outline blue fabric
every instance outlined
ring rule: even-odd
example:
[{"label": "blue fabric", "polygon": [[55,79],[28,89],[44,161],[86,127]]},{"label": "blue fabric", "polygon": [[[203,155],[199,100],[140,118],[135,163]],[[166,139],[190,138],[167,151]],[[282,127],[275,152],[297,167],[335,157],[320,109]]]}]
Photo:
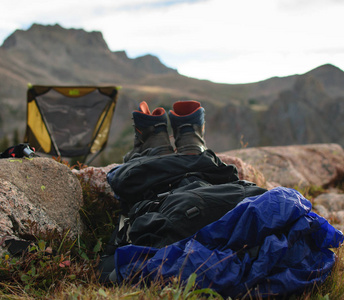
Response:
[{"label": "blue fabric", "polygon": [[329,248],[339,247],[344,238],[343,234],[332,226],[324,219],[311,211],[311,203],[295,190],[282,187],[278,187],[259,196],[247,198],[231,211],[215,222],[203,228],[193,236],[161,249],[130,245],[116,249],[115,258],[118,281],[129,280],[134,283],[143,278],[154,280],[168,279],[174,276],[178,276],[185,282],[192,273],[197,273],[197,283],[199,288],[212,288],[225,297],[236,297],[244,295],[250,290],[252,296],[258,289],[260,295],[283,294],[290,294],[300,292],[316,283],[321,284],[329,274],[335,262],[335,255]]}]

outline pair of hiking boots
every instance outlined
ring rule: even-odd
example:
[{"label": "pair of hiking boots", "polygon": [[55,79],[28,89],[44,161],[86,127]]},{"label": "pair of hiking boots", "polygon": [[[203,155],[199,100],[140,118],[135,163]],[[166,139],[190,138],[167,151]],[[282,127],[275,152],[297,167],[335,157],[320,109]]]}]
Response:
[{"label": "pair of hiking boots", "polygon": [[205,113],[204,109],[199,102],[191,100],[188,101],[178,101],[174,103],[172,110],[167,114],[164,108],[158,107],[151,113],[147,104],[145,101],[141,102],[138,109],[133,112],[133,116],[135,131],[134,146],[133,150],[127,153],[124,157],[124,163],[132,158],[144,155],[163,155],[176,153],[171,144],[167,128],[169,116],[175,142],[176,152],[183,154],[201,154],[206,148],[204,138],[205,122],[204,117]]}]

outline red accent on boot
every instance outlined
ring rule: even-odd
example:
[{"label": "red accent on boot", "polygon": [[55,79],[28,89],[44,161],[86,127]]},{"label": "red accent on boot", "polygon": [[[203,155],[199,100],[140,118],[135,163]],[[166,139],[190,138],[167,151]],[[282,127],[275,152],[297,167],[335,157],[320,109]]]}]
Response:
[{"label": "red accent on boot", "polygon": [[200,102],[192,100],[188,100],[190,101],[178,101],[173,104],[173,111],[171,111],[172,114],[176,116],[186,116],[191,114],[201,108],[201,106]]},{"label": "red accent on boot", "polygon": [[161,107],[154,109],[152,113],[150,111],[148,105],[145,101],[142,101],[139,106],[139,110],[140,109],[138,112],[148,115],[160,116],[164,114],[165,113],[165,109]]},{"label": "red accent on boot", "polygon": [[156,116],[160,116],[164,114],[165,113],[165,109],[161,107],[157,107],[159,108],[154,109],[152,113],[152,115]]}]

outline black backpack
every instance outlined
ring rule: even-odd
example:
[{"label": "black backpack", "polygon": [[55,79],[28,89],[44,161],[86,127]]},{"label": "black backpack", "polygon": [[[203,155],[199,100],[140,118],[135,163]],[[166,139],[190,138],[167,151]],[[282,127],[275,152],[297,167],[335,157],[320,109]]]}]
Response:
[{"label": "black backpack", "polygon": [[258,195],[263,193],[267,190],[258,187],[253,183],[245,181],[239,181],[217,185],[206,184],[197,180],[177,189],[160,199],[154,200],[146,200],[136,203],[129,212],[129,222],[128,235],[130,242],[136,245],[149,246],[160,248],[188,237],[192,235],[205,226],[219,219],[243,200],[247,197]]},{"label": "black backpack", "polygon": [[191,155],[173,154],[161,156],[145,156],[132,159],[125,163],[108,174],[108,181],[116,196],[119,197],[121,202],[131,206],[139,201],[147,199],[152,199],[158,195],[175,188],[183,178],[195,176],[212,184],[218,184],[231,182],[239,180],[237,169],[234,165],[228,165],[224,163],[216,156],[214,152],[208,149],[200,155]]},{"label": "black backpack", "polygon": [[117,227],[113,234],[106,252],[110,254],[119,246],[131,243],[136,245],[151,246],[159,248],[190,236],[206,225],[217,220],[234,207],[245,198],[263,193],[267,191],[250,182],[239,180],[236,166],[224,164],[211,150],[207,150],[200,155],[186,155],[174,154],[162,156],[141,157],[133,159],[108,174],[108,180],[115,193],[119,197],[126,217],[122,225]]}]

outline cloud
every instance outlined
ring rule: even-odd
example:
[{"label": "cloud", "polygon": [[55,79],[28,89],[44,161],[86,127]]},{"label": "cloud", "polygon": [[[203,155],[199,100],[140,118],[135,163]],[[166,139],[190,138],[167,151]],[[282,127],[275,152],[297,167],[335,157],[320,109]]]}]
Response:
[{"label": "cloud", "polygon": [[183,4],[193,4],[205,1],[209,1],[207,0],[167,0],[163,1],[159,0],[151,1],[144,0],[142,1],[131,1],[129,4],[127,1],[122,5],[117,8],[118,11],[135,11],[142,10],[159,9],[168,7],[177,6]]},{"label": "cloud", "polygon": [[294,10],[298,10],[298,11],[306,9],[317,9],[321,7],[324,8],[335,6],[343,6],[344,4],[342,0],[279,0],[278,2],[278,6],[283,9]]},{"label": "cloud", "polygon": [[[259,81],[276,76],[287,76],[297,74],[302,74],[323,64],[329,63],[327,52],[325,55],[320,53],[316,55],[310,55],[307,53],[298,52],[288,53],[263,51],[265,52],[245,53],[237,54],[233,56],[229,55],[225,58],[221,59],[214,58],[205,60],[191,59],[183,63],[179,69],[179,72],[194,77],[202,79],[207,79],[221,83],[243,83]],[[344,57],[344,53],[341,57],[342,60]],[[301,59],[302,64],[298,63]]]}]

